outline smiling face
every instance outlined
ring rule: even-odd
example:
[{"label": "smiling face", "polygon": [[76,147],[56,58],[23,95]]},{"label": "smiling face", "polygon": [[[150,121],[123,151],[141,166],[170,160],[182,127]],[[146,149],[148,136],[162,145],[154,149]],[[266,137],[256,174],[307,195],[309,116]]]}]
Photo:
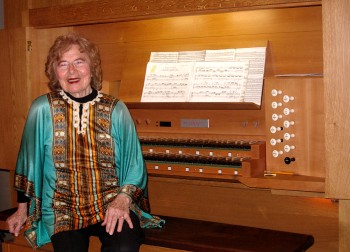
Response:
[{"label": "smiling face", "polygon": [[90,61],[88,55],[85,53],[80,52],[78,45],[72,45],[70,49],[62,55],[61,59],[58,62],[56,68],[56,73],[58,81],[62,89],[66,92],[77,98],[83,97],[91,93],[92,90],[91,85],[91,78]]}]

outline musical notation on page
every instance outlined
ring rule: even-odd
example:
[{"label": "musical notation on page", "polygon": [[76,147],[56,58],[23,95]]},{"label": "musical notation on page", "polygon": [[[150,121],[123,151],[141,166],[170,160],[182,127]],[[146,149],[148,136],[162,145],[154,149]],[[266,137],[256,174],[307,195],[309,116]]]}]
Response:
[{"label": "musical notation on page", "polygon": [[244,102],[252,102],[259,105],[261,104],[262,95],[263,87],[263,82],[265,65],[266,53],[266,47],[256,47],[252,48],[240,48],[236,49],[235,59],[241,61],[249,61],[249,68],[245,93]]},{"label": "musical notation on page", "polygon": [[169,63],[149,62],[147,65],[143,91],[141,99],[142,102],[186,102],[188,95],[191,76],[193,66],[194,62],[186,63]]},{"label": "musical notation on page", "polygon": [[152,52],[147,66],[141,102],[145,102],[248,102],[252,102],[260,106],[261,101],[265,61],[266,47],[248,48],[193,51],[169,52]]},{"label": "musical notation on page", "polygon": [[233,61],[231,62],[196,62],[194,66],[192,84],[190,88],[189,97],[190,102],[243,102],[245,87],[247,79],[249,62],[242,62]]}]

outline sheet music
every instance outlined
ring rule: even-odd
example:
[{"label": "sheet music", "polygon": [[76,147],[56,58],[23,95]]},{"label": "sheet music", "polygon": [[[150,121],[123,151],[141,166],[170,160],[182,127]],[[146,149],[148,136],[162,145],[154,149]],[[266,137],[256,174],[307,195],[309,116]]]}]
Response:
[{"label": "sheet music", "polygon": [[178,57],[179,53],[177,52],[151,52],[150,59],[149,61],[152,62],[158,62],[171,63],[171,62],[175,63],[178,61]]},{"label": "sheet music", "polygon": [[223,49],[219,50],[206,50],[205,53],[205,61],[215,62],[219,62],[224,61],[224,62],[229,61],[234,61],[235,59],[235,54],[236,50],[234,49]]},{"label": "sheet music", "polygon": [[147,65],[146,74],[145,78],[143,91],[141,99],[141,102],[186,102],[188,98],[189,87],[192,70],[194,64],[193,62],[185,63],[169,63],[149,62]]},{"label": "sheet music", "polygon": [[245,88],[247,80],[249,61],[242,61],[240,62],[234,61],[232,62],[199,62],[195,63],[193,73],[193,78],[190,92],[189,93],[189,102],[242,102],[244,99]]},{"label": "sheet music", "polygon": [[143,92],[141,102],[247,102],[252,102],[260,106],[262,96],[264,72],[266,52],[266,47],[256,47],[252,48],[244,48],[213,50],[169,52],[152,52],[147,66]]},{"label": "sheet music", "polygon": [[178,62],[197,62],[204,61],[205,59],[205,51],[180,51],[178,55]]},{"label": "sheet music", "polygon": [[249,61],[249,68],[246,88],[244,102],[252,102],[260,105],[262,96],[263,84],[264,72],[266,52],[266,47],[256,47],[252,48],[240,48],[236,49],[235,59],[242,61]]}]

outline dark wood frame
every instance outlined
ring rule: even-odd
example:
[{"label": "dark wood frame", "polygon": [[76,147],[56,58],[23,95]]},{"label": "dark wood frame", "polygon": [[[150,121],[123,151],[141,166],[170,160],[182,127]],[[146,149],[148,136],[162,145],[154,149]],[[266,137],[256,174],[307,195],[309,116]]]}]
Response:
[{"label": "dark wood frame", "polygon": [[102,1],[94,1],[82,3],[66,5],[59,5],[50,7],[29,9],[29,26],[38,28],[51,27],[56,27],[103,23],[128,21],[176,16],[193,15],[227,12],[256,9],[295,7],[321,5],[322,0],[203,0],[199,1],[191,0],[183,0],[179,1],[173,0],[151,0],[145,1],[125,0],[121,1],[106,0]]}]

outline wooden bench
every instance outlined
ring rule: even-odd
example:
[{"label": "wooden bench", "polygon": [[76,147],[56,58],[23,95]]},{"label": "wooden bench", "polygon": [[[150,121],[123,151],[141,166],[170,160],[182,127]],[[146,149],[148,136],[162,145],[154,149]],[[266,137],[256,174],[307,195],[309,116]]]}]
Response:
[{"label": "wooden bench", "polygon": [[[300,252],[305,251],[313,245],[314,241],[312,235],[301,234],[272,230],[219,223],[204,221],[172,217],[162,216],[166,221],[166,225],[160,229],[145,229],[145,239],[144,244],[181,250],[207,252],[234,252],[239,251],[280,252]],[[21,246],[25,246],[29,249],[29,244],[25,244],[24,238],[17,238],[12,241],[4,243],[3,252],[13,252]],[[13,210],[0,213],[0,220],[4,221]],[[50,245],[38,250],[49,251],[53,251]],[[93,251],[99,251],[97,246]],[[20,251],[27,251],[26,248]]]},{"label": "wooden bench", "polygon": [[146,230],[146,235],[145,244],[192,251],[218,252],[239,251],[251,251],[268,252],[279,251],[288,252],[305,251],[312,246],[314,241],[313,237],[309,235],[286,232],[257,228],[226,224],[204,221],[162,216],[166,221],[166,225],[161,229],[152,229]]}]

